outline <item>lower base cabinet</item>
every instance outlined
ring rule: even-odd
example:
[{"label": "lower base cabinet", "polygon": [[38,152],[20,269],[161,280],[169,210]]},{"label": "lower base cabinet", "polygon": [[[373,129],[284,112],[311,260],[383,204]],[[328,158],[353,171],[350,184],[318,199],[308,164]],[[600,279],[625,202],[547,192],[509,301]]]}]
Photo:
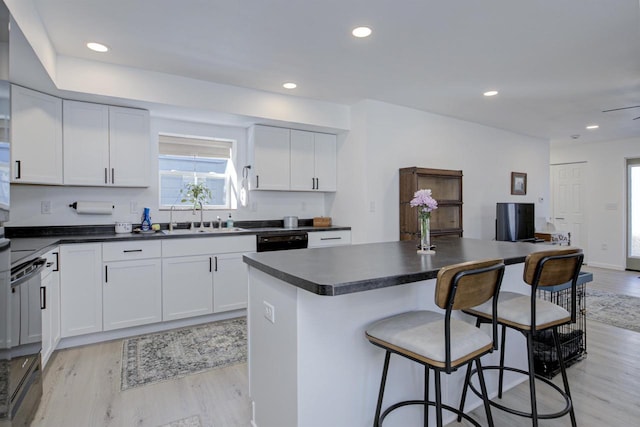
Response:
[{"label": "lower base cabinet", "polygon": [[212,282],[213,258],[208,256],[192,256],[188,257],[164,258],[162,265],[162,319],[166,321],[213,313],[213,291]]},{"label": "lower base cabinet", "polygon": [[60,246],[60,287],[61,329],[62,337],[69,337],[102,331],[102,289],[101,285],[102,247],[102,243],[80,243]]},{"label": "lower base cabinet", "polygon": [[214,270],[214,283],[213,288],[214,292],[213,296],[214,312],[220,312],[245,308],[247,307],[248,290],[248,271],[247,266],[242,260],[243,254],[239,253],[233,253],[231,254],[223,254],[215,256],[216,264]]},{"label": "lower base cabinet", "polygon": [[162,313],[161,290],[162,286],[161,259],[145,259],[143,260],[119,261],[104,264],[103,292],[103,327],[105,331],[159,322],[162,320]]},{"label": "lower base cabinet", "polygon": [[44,257],[48,260],[45,269],[41,275],[41,286],[45,289],[44,294],[44,307],[42,310],[42,364],[44,368],[57,346],[61,338],[60,327],[60,289],[59,274],[57,266],[57,250],[47,253]]}]

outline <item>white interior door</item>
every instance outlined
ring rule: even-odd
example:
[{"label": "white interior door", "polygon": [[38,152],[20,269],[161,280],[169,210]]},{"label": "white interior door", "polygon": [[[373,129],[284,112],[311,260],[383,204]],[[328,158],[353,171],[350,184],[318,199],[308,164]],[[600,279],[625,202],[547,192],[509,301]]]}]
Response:
[{"label": "white interior door", "polygon": [[640,158],[638,159],[627,159],[627,181],[628,185],[627,200],[628,211],[627,220],[627,249],[626,268],[632,270],[640,271]]},{"label": "white interior door", "polygon": [[571,246],[582,248],[585,252],[585,263],[588,255],[586,251],[587,247],[587,223],[585,203],[586,187],[585,173],[587,165],[586,163],[574,163],[570,164],[551,165],[552,201],[552,216],[551,221],[554,225],[557,231],[566,231],[570,233]]}]

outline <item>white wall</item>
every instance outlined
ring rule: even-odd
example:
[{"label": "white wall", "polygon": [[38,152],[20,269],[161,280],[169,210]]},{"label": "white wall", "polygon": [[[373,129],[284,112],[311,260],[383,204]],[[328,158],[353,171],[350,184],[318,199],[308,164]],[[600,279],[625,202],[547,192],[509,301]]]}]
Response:
[{"label": "white wall", "polygon": [[[463,224],[465,237],[494,239],[495,202],[536,202],[536,217],[546,217],[549,213],[549,145],[548,141],[382,102],[367,100],[352,106],[352,129],[346,137],[339,139],[338,156],[338,194],[328,197],[328,209],[336,223],[352,226],[352,239],[354,243],[399,240],[399,168],[415,166],[420,167],[463,170]],[[528,188],[526,196],[510,196],[510,175],[512,171],[528,173]]]},{"label": "white wall", "polygon": [[[158,133],[167,133],[228,139],[236,141],[236,164],[238,168],[238,181],[241,177],[241,167],[246,164],[247,154],[247,132],[245,128],[179,121],[159,118],[151,118],[151,131],[150,188],[140,188],[69,187],[65,186],[20,185],[11,184],[11,219],[6,225],[11,226],[111,224],[116,221],[127,221],[139,224],[143,207],[151,207],[153,222],[169,222],[169,211],[158,211],[158,146],[157,137]],[[205,211],[204,215],[205,221],[213,220],[218,215],[225,219],[230,211],[235,220],[279,219],[286,215],[296,215],[303,218],[326,215],[323,195],[318,193],[302,192],[280,192],[252,191],[250,195],[250,204],[246,207],[231,211],[227,210]],[[115,206],[113,215],[79,215],[67,205],[79,200],[98,201],[112,201]],[[174,212],[174,219],[181,222],[194,220],[199,221],[199,214],[195,217],[189,212]],[[51,214],[41,214],[41,201],[51,201]],[[138,208],[131,212],[131,203],[135,203]]]},{"label": "white wall", "polygon": [[565,145],[553,145],[550,152],[551,164],[586,162],[586,199],[584,204],[587,215],[588,242],[586,250],[589,254],[589,265],[615,269],[624,269],[626,261],[626,158],[640,158],[640,138],[627,139],[587,144],[578,143]]}]

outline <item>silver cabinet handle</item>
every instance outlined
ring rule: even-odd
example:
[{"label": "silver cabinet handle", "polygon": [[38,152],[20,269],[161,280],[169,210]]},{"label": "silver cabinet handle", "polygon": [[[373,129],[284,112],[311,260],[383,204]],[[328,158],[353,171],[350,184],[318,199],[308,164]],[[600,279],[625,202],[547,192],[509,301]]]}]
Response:
[{"label": "silver cabinet handle", "polygon": [[108,182],[108,169],[106,168],[104,168],[104,181],[106,185]]},{"label": "silver cabinet handle", "polygon": [[328,237],[324,238],[319,239],[321,240],[340,240],[343,238],[341,237]]}]

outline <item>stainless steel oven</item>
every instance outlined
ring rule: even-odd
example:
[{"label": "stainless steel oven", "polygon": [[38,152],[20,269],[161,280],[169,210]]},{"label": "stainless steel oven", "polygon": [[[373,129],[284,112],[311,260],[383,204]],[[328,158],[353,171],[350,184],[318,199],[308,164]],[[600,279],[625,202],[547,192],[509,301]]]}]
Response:
[{"label": "stainless steel oven", "polygon": [[0,311],[3,320],[0,324],[0,427],[28,426],[36,412],[42,393],[41,357],[42,339],[42,322],[41,311],[46,300],[45,289],[41,287],[40,274],[45,262],[44,258],[35,258],[10,269],[10,241],[2,236],[0,240]]}]

